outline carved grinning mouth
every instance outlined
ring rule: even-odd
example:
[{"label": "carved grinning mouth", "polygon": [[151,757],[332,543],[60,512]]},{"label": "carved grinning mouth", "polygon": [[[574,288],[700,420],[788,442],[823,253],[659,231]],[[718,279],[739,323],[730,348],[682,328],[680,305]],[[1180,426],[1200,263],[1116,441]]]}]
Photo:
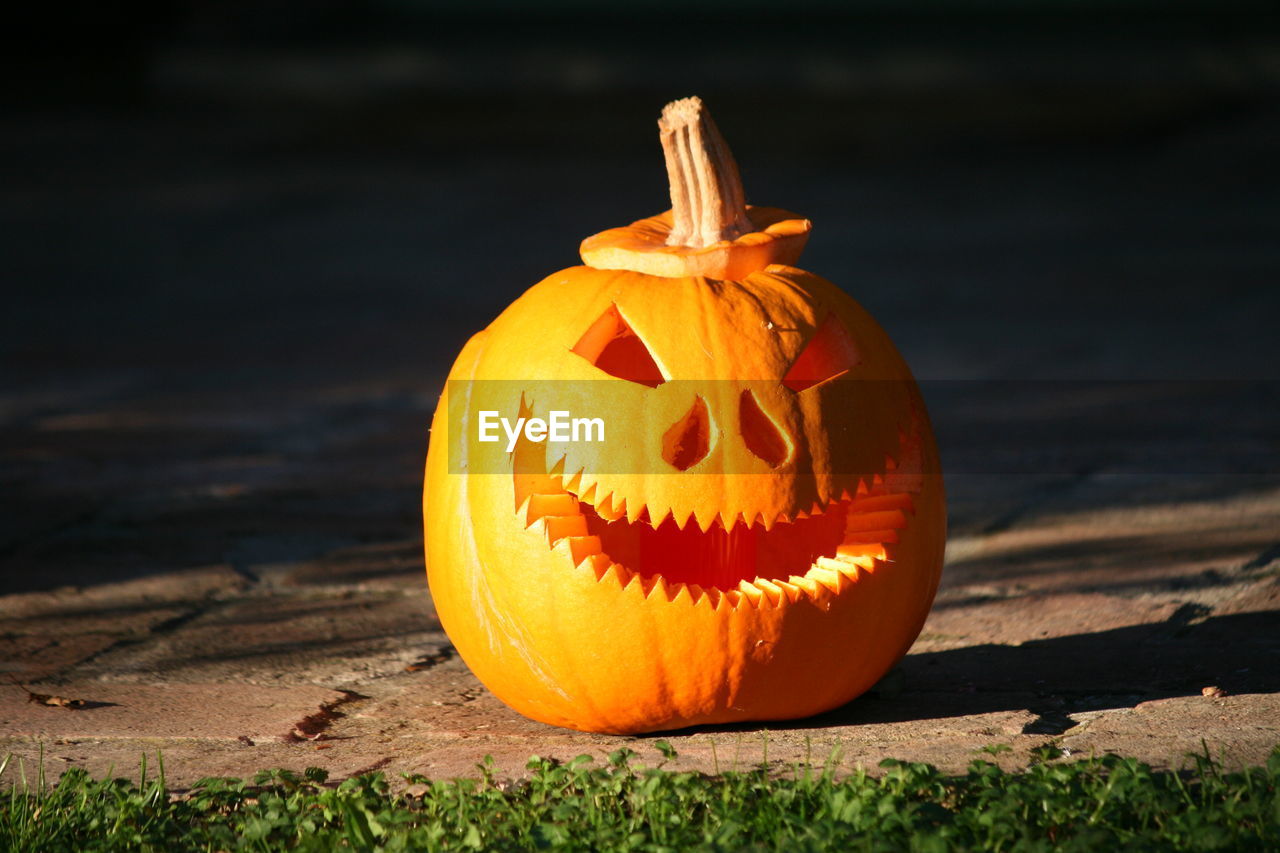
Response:
[{"label": "carved grinning mouth", "polygon": [[906,528],[913,510],[912,495],[891,476],[896,466],[889,459],[885,473],[858,480],[855,490],[812,510],[766,520],[738,518],[727,524],[718,515],[703,526],[692,516],[681,522],[668,514],[655,523],[648,507],[630,508],[613,494],[597,499],[594,484],[582,489],[583,470],[566,477],[557,465],[536,478],[537,488],[530,489],[517,473],[517,495],[524,495],[518,510],[530,532],[541,537],[580,570],[591,570],[598,581],[641,585],[647,598],[657,592],[674,601],[685,592],[694,603],[706,595],[713,604],[768,606],[808,598],[824,608],[865,574],[891,562],[900,531]]}]

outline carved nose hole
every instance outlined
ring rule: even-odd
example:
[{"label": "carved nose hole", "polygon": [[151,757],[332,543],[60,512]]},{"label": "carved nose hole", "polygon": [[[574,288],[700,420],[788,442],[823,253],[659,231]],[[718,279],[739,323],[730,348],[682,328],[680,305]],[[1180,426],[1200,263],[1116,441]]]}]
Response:
[{"label": "carved nose hole", "polygon": [[670,464],[681,471],[689,469],[706,456],[710,449],[712,429],[711,419],[706,405],[701,396],[697,396],[690,410],[666,431],[663,437],[662,457]]},{"label": "carved nose hole", "polygon": [[752,391],[747,390],[742,392],[740,399],[740,427],[744,442],[749,450],[772,467],[778,467],[791,456],[791,442],[783,431],[762,409]]}]

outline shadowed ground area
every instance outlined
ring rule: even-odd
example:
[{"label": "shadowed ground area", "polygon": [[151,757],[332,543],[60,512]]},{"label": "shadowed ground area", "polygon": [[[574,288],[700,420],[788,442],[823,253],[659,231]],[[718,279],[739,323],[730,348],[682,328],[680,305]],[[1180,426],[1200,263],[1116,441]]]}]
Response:
[{"label": "shadowed ground area", "polygon": [[[419,498],[428,422],[453,354],[529,284],[574,262],[579,239],[667,206],[653,121],[664,100],[685,94],[685,78],[592,89],[623,60],[596,50],[585,72],[511,45],[490,50],[499,69],[536,69],[563,88],[544,104],[511,80],[451,88],[452,47],[397,54],[247,52],[234,60],[178,49],[154,60],[150,102],[99,110],[39,110],[0,120],[5,278],[18,284],[0,324],[0,752],[101,773],[135,767],[141,752],[161,750],[174,783],[277,766],[466,775],[486,753],[512,774],[534,753],[564,758],[628,745],[648,756],[651,739],[585,735],[529,722],[502,706],[469,673],[440,629],[423,576]],[[1280,312],[1280,79],[1274,42],[1242,34],[1213,49],[1175,39],[1124,53],[1057,47],[870,56],[819,41],[810,60],[748,97],[731,81],[760,80],[725,49],[692,74],[738,154],[750,199],[803,211],[816,225],[803,265],[840,284],[882,321],[921,380],[943,451],[951,520],[947,571],[932,615],[907,659],[865,698],[813,720],[674,733],[679,765],[710,770],[842,753],[848,766],[892,756],[961,769],[982,746],[1008,743],[1010,767],[1049,741],[1079,755],[1114,750],[1166,766],[1204,745],[1230,763],[1261,761],[1280,740],[1280,354],[1274,327]],[[412,96],[373,73],[352,96],[333,95],[334,68],[398,68]],[[246,96],[245,66],[273,84]],[[564,94],[573,72],[589,82]]]}]

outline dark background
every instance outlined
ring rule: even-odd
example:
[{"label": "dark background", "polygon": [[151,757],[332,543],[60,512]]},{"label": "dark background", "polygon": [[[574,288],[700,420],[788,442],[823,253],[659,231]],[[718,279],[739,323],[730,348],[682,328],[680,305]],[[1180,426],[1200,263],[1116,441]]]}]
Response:
[{"label": "dark background", "polygon": [[1270,2],[654,2],[601,9],[587,2],[188,2],[51,5],[11,23],[0,147],[0,253],[7,301],[0,315],[0,570],[15,589],[224,561],[243,567],[315,554],[345,544],[415,536],[426,423],[452,357],[465,340],[533,282],[575,262],[582,237],[665,209],[668,200],[654,120],[665,101],[697,93],[710,105],[741,164],[749,201],[798,210],[816,223],[803,265],[839,283],[886,326],[925,385],[951,481],[953,531],[978,532],[1007,524],[1023,485],[995,490],[983,474],[998,472],[1042,491],[1118,471],[1136,476],[1121,490],[1099,491],[1099,503],[1268,489],[1275,483],[1280,244],[1280,26]]}]

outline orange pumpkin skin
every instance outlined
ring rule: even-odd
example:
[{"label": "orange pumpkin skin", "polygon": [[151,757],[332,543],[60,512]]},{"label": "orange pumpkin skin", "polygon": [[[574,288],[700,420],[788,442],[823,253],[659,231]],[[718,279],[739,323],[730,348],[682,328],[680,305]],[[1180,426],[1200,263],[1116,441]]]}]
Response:
[{"label": "orange pumpkin skin", "polygon": [[[464,660],[481,681],[507,704],[534,720],[591,732],[634,733],[704,724],[805,717],[842,705],[868,689],[907,651],[923,624],[939,581],[945,537],[944,499],[933,438],[912,377],[887,336],[867,313],[833,284],[794,267],[771,265],[736,282],[576,267],[552,275],[523,295],[463,348],[435,416],[426,472],[425,507],[428,578],[440,620]],[[769,528],[762,539],[838,503],[850,527],[872,533],[786,577],[672,582],[651,564],[636,570],[616,563],[600,540],[575,520],[575,513],[616,515],[625,500],[625,525],[673,519],[687,530]],[[453,469],[512,474],[450,472],[448,413],[469,408],[447,395],[489,385],[466,381],[531,377],[525,400],[536,413],[552,405],[579,411],[631,413],[615,426],[631,439],[610,451],[635,457],[602,461],[590,445],[563,445],[564,465],[500,459],[504,446],[460,440]],[[612,309],[618,311],[671,380],[655,388],[610,378],[573,350],[587,328]],[[835,317],[857,346],[859,361],[847,374],[796,392],[782,383],[789,368],[827,317]],[[700,390],[714,432],[709,452],[688,470],[654,474],[664,432],[690,408],[691,390]],[[742,391],[748,388],[791,443],[790,456],[775,467],[747,451],[738,421]],[[486,403],[515,412],[521,399]],[[513,396],[520,383],[492,383]],[[562,399],[581,386],[585,400]]]},{"label": "orange pumpkin skin", "polygon": [[[811,224],[782,210],[746,207],[735,162],[700,100],[669,103],[659,124],[672,189],[673,211],[589,237],[582,245],[583,266],[560,271],[530,289],[466,344],[454,365],[434,417],[423,494],[428,579],[442,625],[475,675],[505,703],[537,721],[595,732],[634,733],[698,725],[804,717],[845,704],[874,684],[907,650],[923,624],[939,582],[945,538],[944,496],[933,437],[915,381],[886,334],[862,308],[831,283],[795,267]],[[604,420],[607,442],[482,441],[476,428],[479,411],[546,417],[554,409]]]}]

